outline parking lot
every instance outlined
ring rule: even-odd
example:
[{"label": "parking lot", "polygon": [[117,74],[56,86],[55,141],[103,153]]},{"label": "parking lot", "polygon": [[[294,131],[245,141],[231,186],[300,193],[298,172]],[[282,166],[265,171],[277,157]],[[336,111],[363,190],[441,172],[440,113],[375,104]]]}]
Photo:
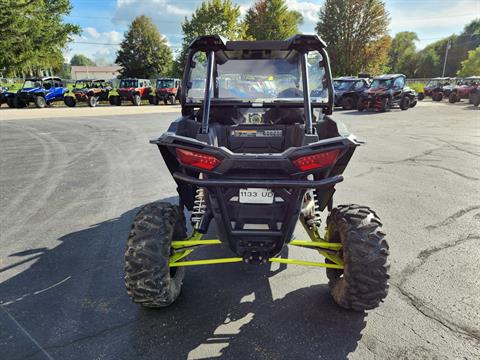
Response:
[{"label": "parking lot", "polygon": [[[358,148],[344,175],[346,180],[337,186],[334,204],[355,203],[371,206],[383,220],[391,250],[391,279],[389,296],[378,309],[364,313],[345,311],[336,306],[330,297],[324,269],[319,268],[280,266],[218,265],[188,268],[180,299],[168,309],[146,310],[130,302],[123,285],[123,254],[132,218],[142,204],[157,200],[176,201],[175,185],[157,149],[147,141],[161,134],[179,113],[179,106],[109,107],[60,109],[0,109],[0,116],[0,238],[0,359],[200,359],[217,357],[271,359],[480,359],[480,282],[479,278],[480,232],[480,111],[465,102],[453,104],[424,101],[408,111],[393,110],[389,113],[335,111],[334,119],[344,122],[351,132],[368,144]],[[319,255],[306,249],[290,249],[291,257],[319,261]],[[207,257],[229,252],[225,249],[202,249],[195,257]],[[307,239],[302,229],[297,227],[295,238]]]}]

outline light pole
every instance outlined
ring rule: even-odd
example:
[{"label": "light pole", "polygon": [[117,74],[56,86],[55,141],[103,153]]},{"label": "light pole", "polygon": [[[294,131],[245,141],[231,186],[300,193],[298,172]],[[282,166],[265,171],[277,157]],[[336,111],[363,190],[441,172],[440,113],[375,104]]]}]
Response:
[{"label": "light pole", "polygon": [[443,66],[442,77],[446,76],[445,75],[446,63],[447,63],[448,51],[451,47],[451,39],[448,39],[448,41],[446,47],[444,62]]}]

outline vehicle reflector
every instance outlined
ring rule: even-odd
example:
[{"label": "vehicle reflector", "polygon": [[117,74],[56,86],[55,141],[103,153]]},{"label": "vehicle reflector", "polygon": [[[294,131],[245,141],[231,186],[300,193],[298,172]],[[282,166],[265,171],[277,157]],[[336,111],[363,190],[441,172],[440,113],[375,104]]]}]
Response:
[{"label": "vehicle reflector", "polygon": [[199,152],[184,149],[176,148],[176,153],[179,160],[183,165],[187,165],[206,170],[211,170],[218,166],[222,162],[214,156]]},{"label": "vehicle reflector", "polygon": [[318,153],[300,157],[292,161],[293,163],[299,170],[304,171],[321,168],[327,167],[333,164],[336,160],[341,149],[336,149],[330,151]]}]

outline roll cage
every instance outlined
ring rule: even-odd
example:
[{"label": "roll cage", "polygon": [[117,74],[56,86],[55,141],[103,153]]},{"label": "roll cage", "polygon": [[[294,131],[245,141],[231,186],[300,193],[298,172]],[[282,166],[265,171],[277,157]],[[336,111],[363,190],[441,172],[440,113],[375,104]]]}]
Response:
[{"label": "roll cage", "polygon": [[[305,133],[313,134],[312,108],[321,108],[326,115],[331,114],[334,105],[333,85],[328,55],[325,50],[326,44],[316,35],[306,35],[300,34],[283,41],[229,41],[218,35],[200,36],[190,44],[187,54],[187,59],[183,79],[183,84],[187,91],[182,92],[181,98],[182,110],[182,116],[192,115],[195,108],[201,108],[202,120],[200,133],[207,134],[209,127],[210,106],[221,107],[303,107],[305,114]],[[228,60],[228,51],[253,59],[261,53],[267,54],[276,52],[281,51],[299,52],[302,78],[303,101],[276,102],[234,101],[223,100],[218,102],[213,99],[214,88],[217,76],[216,65]],[[309,51],[318,51],[322,57],[321,63],[325,70],[326,89],[328,93],[328,102],[311,102],[309,80],[307,68],[307,55]],[[191,86],[190,71],[195,65],[193,58],[194,54],[199,51],[205,52],[207,56],[207,63],[204,98],[199,102],[187,102],[187,92]]]}]

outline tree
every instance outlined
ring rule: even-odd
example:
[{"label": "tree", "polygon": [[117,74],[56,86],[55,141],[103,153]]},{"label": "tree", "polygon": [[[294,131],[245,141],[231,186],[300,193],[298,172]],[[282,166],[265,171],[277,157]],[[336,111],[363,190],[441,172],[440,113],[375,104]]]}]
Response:
[{"label": "tree", "polygon": [[474,76],[480,74],[480,47],[478,47],[474,50],[470,50],[468,53],[468,58],[461,62],[461,67],[459,71],[458,70],[457,75],[463,77]]},{"label": "tree", "polygon": [[70,65],[75,66],[93,66],[96,64],[91,59],[86,56],[82,54],[74,54],[70,61]]},{"label": "tree", "polygon": [[415,41],[419,41],[417,34],[414,32],[405,31],[396,34],[392,41],[389,53],[389,62],[388,64],[392,72],[397,73],[402,73],[410,77],[414,75],[416,68],[416,48]]},{"label": "tree", "polygon": [[125,34],[124,39],[121,43],[119,51],[117,53],[116,63],[122,67],[121,74],[125,77],[132,77],[151,78],[170,73],[172,62],[172,53],[164,38],[161,35],[149,17],[142,15],[134,19]]},{"label": "tree", "polygon": [[245,18],[246,32],[247,36],[257,40],[282,40],[290,37],[300,32],[298,26],[303,23],[303,17],[299,12],[289,10],[284,0],[257,0],[247,12]]},{"label": "tree", "polygon": [[64,22],[63,17],[71,12],[71,5],[69,0],[3,0],[0,9],[0,27],[4,36],[0,36],[0,69],[5,69],[5,75],[38,74],[42,69],[61,67],[64,61],[62,53],[68,42],[72,40],[72,36],[80,33],[80,27]]},{"label": "tree", "polygon": [[389,17],[383,2],[379,0],[326,0],[319,13],[319,20],[316,26],[316,31],[328,45],[328,52],[332,60],[332,72],[337,75],[354,75],[360,72],[372,72],[384,68],[388,60],[388,52],[390,41],[388,34]]},{"label": "tree", "polygon": [[234,4],[229,0],[204,0],[192,15],[189,21],[186,16],[182,24],[183,38],[181,51],[175,63],[175,70],[174,72],[177,77],[182,75],[185,64],[185,59],[188,46],[197,36],[215,34],[221,35],[231,40],[243,39],[245,36],[245,26],[239,21],[240,13],[240,7]]}]

